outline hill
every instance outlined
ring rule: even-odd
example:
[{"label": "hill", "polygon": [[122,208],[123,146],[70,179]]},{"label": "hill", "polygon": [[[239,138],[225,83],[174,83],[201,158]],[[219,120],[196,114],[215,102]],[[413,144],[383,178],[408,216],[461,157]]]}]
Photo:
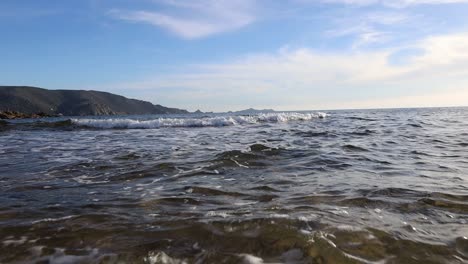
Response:
[{"label": "hill", "polygon": [[132,99],[106,92],[78,90],[50,90],[36,87],[18,86],[0,86],[0,111],[12,111],[22,113],[29,115],[33,114],[42,113],[48,115],[83,116],[88,115],[122,115],[145,114],[181,114],[188,113],[188,111],[175,108],[170,108],[159,105],[153,105],[152,103],[140,100]]},{"label": "hill", "polygon": [[247,109],[239,111],[234,111],[236,112],[229,111],[229,113],[240,114],[240,115],[249,114],[269,113],[271,113],[276,111],[272,109],[256,109],[250,108],[248,109]]}]

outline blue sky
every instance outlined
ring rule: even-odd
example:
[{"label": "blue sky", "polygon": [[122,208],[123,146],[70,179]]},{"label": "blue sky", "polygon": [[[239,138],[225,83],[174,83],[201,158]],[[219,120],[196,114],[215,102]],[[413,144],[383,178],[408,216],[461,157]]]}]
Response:
[{"label": "blue sky", "polygon": [[0,85],[28,85],[56,89],[89,89],[107,91],[164,105],[192,110],[214,111],[237,110],[250,107],[289,110],[468,105],[468,0],[124,0],[1,0],[0,5]]}]

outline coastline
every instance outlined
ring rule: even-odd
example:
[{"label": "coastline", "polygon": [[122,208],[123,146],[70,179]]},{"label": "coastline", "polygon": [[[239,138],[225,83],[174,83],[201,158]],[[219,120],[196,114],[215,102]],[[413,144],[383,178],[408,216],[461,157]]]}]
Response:
[{"label": "coastline", "polygon": [[37,113],[30,114],[14,111],[0,111],[0,120],[22,119],[40,118],[51,117],[59,117],[62,115],[53,115],[41,112]]}]

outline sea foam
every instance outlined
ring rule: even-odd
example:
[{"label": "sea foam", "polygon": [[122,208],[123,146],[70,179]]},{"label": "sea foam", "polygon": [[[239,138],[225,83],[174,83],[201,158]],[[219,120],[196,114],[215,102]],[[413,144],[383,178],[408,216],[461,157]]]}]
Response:
[{"label": "sea foam", "polygon": [[199,118],[160,118],[149,120],[141,120],[126,118],[96,119],[71,119],[72,123],[80,126],[84,126],[96,128],[111,129],[150,129],[168,127],[218,127],[263,123],[281,123],[293,121],[306,121],[320,118],[324,118],[328,115],[325,113],[298,113],[292,112],[290,113],[269,113],[245,116],[219,116]]}]

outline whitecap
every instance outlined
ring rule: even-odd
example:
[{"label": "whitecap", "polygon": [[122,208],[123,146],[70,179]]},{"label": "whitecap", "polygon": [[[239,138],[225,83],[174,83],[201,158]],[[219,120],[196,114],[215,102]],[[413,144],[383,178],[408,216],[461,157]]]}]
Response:
[{"label": "whitecap", "polygon": [[265,113],[256,115],[242,116],[220,116],[200,118],[160,118],[149,120],[140,120],[128,118],[93,119],[87,118],[71,119],[72,123],[81,126],[106,129],[151,129],[169,127],[217,127],[264,123],[283,123],[293,121],[308,121],[314,119],[324,118],[328,115],[325,113],[306,113],[288,112],[286,113]]},{"label": "whitecap", "polygon": [[239,254],[238,256],[242,259],[242,263],[245,264],[262,264],[264,263],[263,259],[249,254]]}]

